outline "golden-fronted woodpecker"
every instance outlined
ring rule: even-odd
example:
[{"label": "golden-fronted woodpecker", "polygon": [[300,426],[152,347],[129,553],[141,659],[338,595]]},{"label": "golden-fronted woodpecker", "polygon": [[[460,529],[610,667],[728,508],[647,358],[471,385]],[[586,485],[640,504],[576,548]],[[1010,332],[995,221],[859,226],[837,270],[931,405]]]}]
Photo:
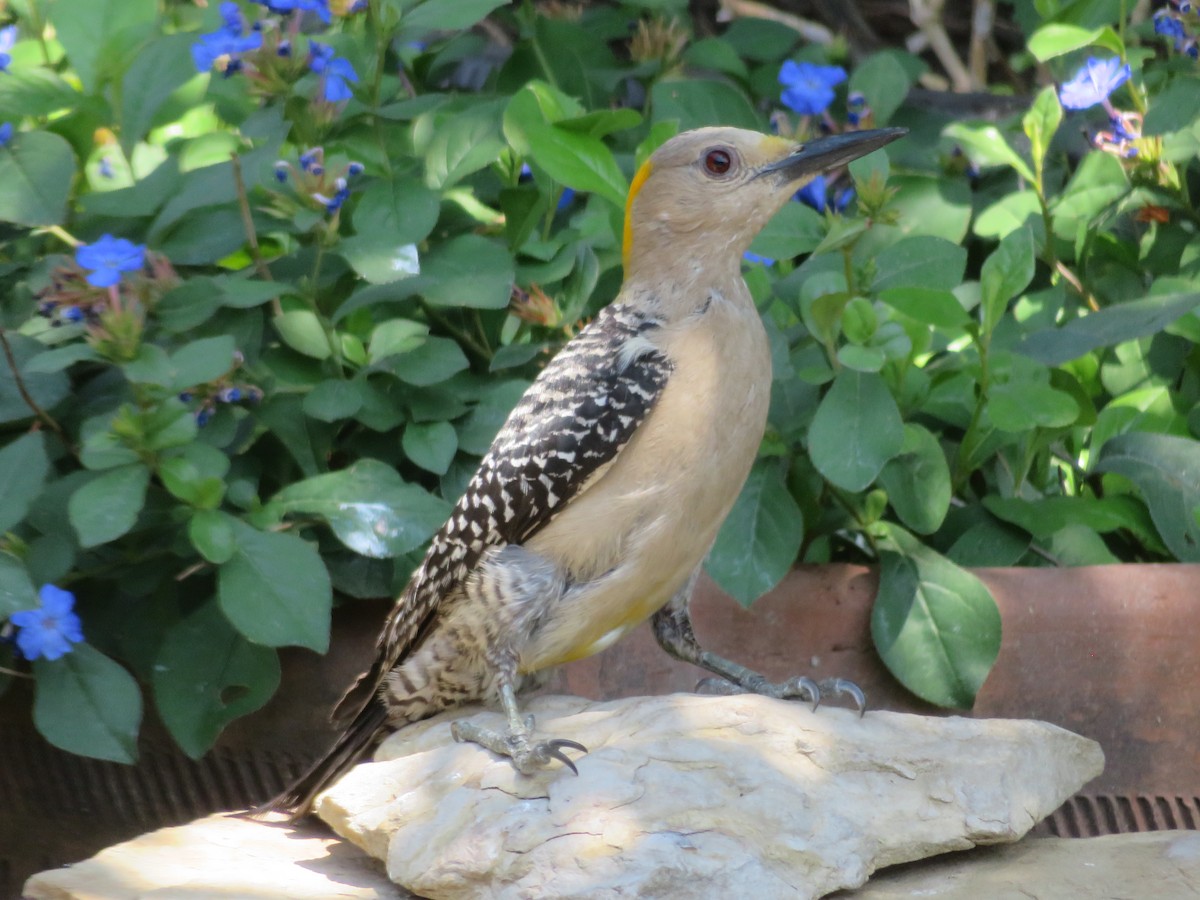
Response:
[{"label": "golden-fronted woodpecker", "polygon": [[454,735],[509,757],[523,773],[557,760],[576,768],[563,749],[586,750],[574,741],[536,739],[515,698],[522,676],[598,652],[653,615],[655,635],[668,652],[719,675],[727,689],[818,700],[822,689],[848,692],[862,708],[862,693],[847,682],[816,683],[805,677],[774,685],[750,670],[705,651],[695,642],[687,603],[701,565],[752,467],[765,427],[772,376],[766,332],[739,270],[744,252],[764,224],[807,180],[900,138],[905,130],[892,128],[830,136],[805,144],[734,128],[705,128],[679,134],[657,149],[634,176],[626,207],[623,251],[625,276],[619,295],[550,362],[516,405],[398,601],[378,641],[378,657],[334,712],[344,731],[327,755],[267,807],[305,813],[316,795],[356,762],[384,731],[470,701],[499,701],[508,717],[505,732],[488,732],[468,722],[455,723]]}]

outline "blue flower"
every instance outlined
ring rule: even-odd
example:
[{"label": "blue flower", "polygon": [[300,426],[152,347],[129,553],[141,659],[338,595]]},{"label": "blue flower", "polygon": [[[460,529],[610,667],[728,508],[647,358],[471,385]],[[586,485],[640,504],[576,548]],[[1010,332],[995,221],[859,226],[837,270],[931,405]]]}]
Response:
[{"label": "blue flower", "polygon": [[275,162],[274,171],[274,176],[277,182],[285,184],[288,180],[290,172],[290,167],[288,163],[282,160]]},{"label": "blue flower", "polygon": [[107,156],[100,158],[98,165],[98,171],[102,178],[111,179],[116,175],[110,160]]},{"label": "blue flower", "polygon": [[571,205],[575,198],[576,192],[570,188],[565,188],[560,196],[556,207],[556,211],[562,211]]},{"label": "blue flower", "polygon": [[242,393],[239,388],[235,386],[224,388],[218,392],[217,398],[220,402],[229,403],[233,403],[242,399]]},{"label": "blue flower", "polygon": [[107,287],[117,284],[121,278],[121,272],[139,270],[144,266],[145,256],[145,246],[135,244],[123,238],[115,238],[109,234],[105,234],[92,244],[79,246],[76,251],[75,260],[82,268],[90,270],[86,277],[87,283],[99,287]]},{"label": "blue flower", "polygon": [[751,263],[758,263],[768,267],[773,266],[776,261],[774,258],[766,257],[746,250],[743,255],[744,260]]},{"label": "blue flower", "polygon": [[241,68],[240,55],[261,48],[263,35],[257,29],[245,34],[245,22],[236,3],[227,2],[222,4],[220,9],[224,24],[217,31],[202,35],[191,47],[194,65],[198,72],[205,72],[216,68],[228,77]]},{"label": "blue flower", "polygon": [[225,29],[231,33],[239,35],[245,30],[245,24],[241,10],[237,3],[230,0],[226,0],[226,2],[222,2],[219,8],[219,11],[223,21]]},{"label": "blue flower", "polygon": [[357,83],[359,78],[349,61],[336,56],[332,47],[313,41],[310,45],[311,52],[309,64],[312,71],[323,76],[324,83],[323,96],[326,101],[334,103],[350,99],[352,92],[348,83]]},{"label": "blue flower", "polygon": [[843,68],[836,66],[821,66],[806,62],[788,60],[783,63],[777,79],[784,87],[781,96],[783,104],[800,115],[819,115],[824,113],[835,97],[834,87],[847,79],[847,73]]},{"label": "blue flower", "polygon": [[6,72],[11,62],[11,57],[10,52],[15,44],[18,31],[16,26],[12,25],[4,28],[0,28],[0,72]]},{"label": "blue flower", "polygon": [[81,642],[84,638],[79,617],[73,610],[75,598],[72,593],[47,583],[40,588],[39,595],[41,606],[35,609],[15,612],[10,617],[10,622],[19,629],[16,638],[17,648],[24,658],[31,661],[40,658],[56,660],[73,650],[71,644]]},{"label": "blue flower", "polygon": [[1183,22],[1176,18],[1172,12],[1166,9],[1161,9],[1154,15],[1154,25],[1156,33],[1174,38],[1178,41],[1186,37],[1186,32]]},{"label": "blue flower", "polygon": [[795,198],[819,212],[823,212],[830,209],[840,213],[846,209],[856,196],[853,187],[847,187],[836,192],[830,198],[827,179],[822,175],[818,175],[796,193]]},{"label": "blue flower", "polygon": [[6,145],[11,141],[14,131],[14,126],[8,122],[0,123],[0,148]]},{"label": "blue flower", "polygon": [[83,321],[85,316],[83,311],[77,306],[72,305],[62,308],[59,312],[60,317],[64,322],[75,324]]},{"label": "blue flower", "polygon": [[1072,79],[1062,85],[1059,94],[1063,106],[1069,109],[1085,109],[1108,100],[1109,96],[1131,76],[1130,65],[1121,63],[1119,58],[1114,57],[1107,59],[1088,58],[1084,67],[1080,69]]},{"label": "blue flower", "polygon": [[331,14],[328,0],[255,0],[268,8],[269,12],[284,15],[297,11],[308,11],[315,12],[324,24],[331,23]]}]

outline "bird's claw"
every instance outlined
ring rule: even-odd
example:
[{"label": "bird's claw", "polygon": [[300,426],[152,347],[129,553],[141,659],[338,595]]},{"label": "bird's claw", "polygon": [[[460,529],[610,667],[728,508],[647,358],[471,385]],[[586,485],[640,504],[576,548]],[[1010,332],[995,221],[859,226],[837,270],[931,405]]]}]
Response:
[{"label": "bird's claw", "polygon": [[533,725],[532,715],[524,720],[525,727],[506,731],[494,731],[468,721],[456,721],[451,724],[451,735],[456,742],[469,742],[478,744],[500,755],[509,757],[514,767],[523,774],[531,774],[544,767],[553,759],[557,759],[578,776],[578,770],[574,761],[562,751],[566,748],[588,753],[587,747],[573,740],[558,739],[530,742],[530,735]]},{"label": "bird's claw", "polygon": [[813,711],[817,709],[824,697],[831,694],[849,696],[853,701],[860,718],[865,714],[866,698],[862,689],[849,680],[838,678],[826,679],[818,682],[807,676],[797,676],[778,684],[769,682],[760,675],[752,675],[739,683],[722,677],[703,678],[696,686],[697,693],[727,695],[754,693],[785,700],[804,700],[810,703]]},{"label": "bird's claw", "polygon": [[562,748],[574,749],[586,754],[588,750],[585,746],[575,741],[564,739],[555,739],[540,742],[532,748],[534,753],[548,762],[550,757],[558,759],[576,775],[579,774],[576,765],[572,759],[562,752]]}]

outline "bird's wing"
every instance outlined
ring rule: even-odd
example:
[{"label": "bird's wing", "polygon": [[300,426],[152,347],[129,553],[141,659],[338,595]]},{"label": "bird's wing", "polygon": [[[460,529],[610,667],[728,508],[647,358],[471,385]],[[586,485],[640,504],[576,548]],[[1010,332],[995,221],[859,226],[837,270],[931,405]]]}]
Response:
[{"label": "bird's wing", "polygon": [[376,662],[343,697],[334,713],[335,721],[349,720],[364,708],[387,675],[421,639],[441,601],[458,591],[487,548],[526,541],[613,461],[649,413],[670,377],[671,364],[648,337],[660,324],[618,303],[607,307],[552,360],[515,406],[443,527],[434,536],[425,557],[396,604],[379,638]]}]

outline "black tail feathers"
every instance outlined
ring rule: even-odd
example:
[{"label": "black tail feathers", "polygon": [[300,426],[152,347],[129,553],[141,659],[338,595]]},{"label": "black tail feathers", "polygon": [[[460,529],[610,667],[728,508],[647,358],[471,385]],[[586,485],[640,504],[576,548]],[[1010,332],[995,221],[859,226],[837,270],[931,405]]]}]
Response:
[{"label": "black tail feathers", "polygon": [[317,795],[330,786],[357,763],[378,739],[386,723],[387,711],[379,701],[373,701],[366,705],[340,735],[330,749],[302,775],[276,796],[250,811],[247,816],[258,818],[274,812],[286,812],[289,821],[295,822],[307,815]]}]

